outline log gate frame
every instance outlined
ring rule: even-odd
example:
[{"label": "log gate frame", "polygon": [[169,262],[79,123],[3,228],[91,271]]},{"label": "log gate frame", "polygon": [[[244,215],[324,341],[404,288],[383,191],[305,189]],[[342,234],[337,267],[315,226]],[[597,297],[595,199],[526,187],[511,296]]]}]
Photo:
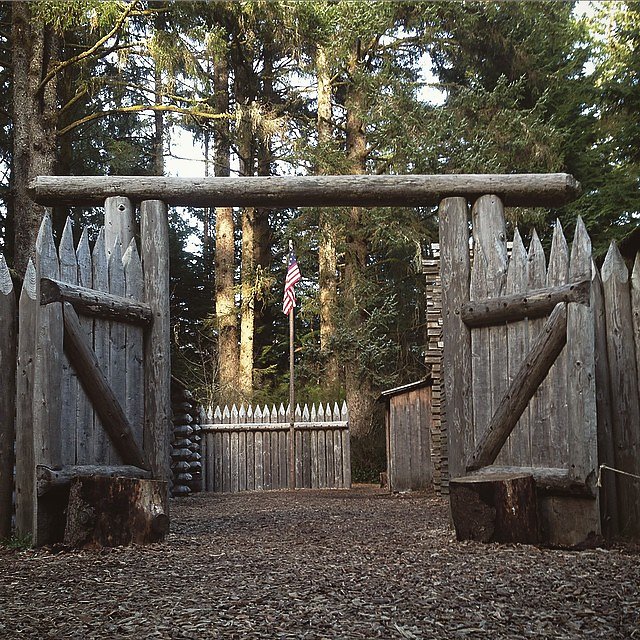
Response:
[{"label": "log gate frame", "polygon": [[[536,380],[544,378],[550,366],[547,361],[562,348],[566,337],[566,302],[584,302],[589,293],[589,277],[584,276],[567,286],[541,290],[534,295],[470,303],[460,284],[459,272],[468,273],[469,205],[489,195],[506,206],[559,206],[573,200],[579,194],[580,184],[568,173],[547,174],[471,174],[382,176],[376,175],[225,178],[179,178],[132,176],[87,177],[81,176],[39,176],[28,185],[31,198],[41,205],[98,206],[111,201],[112,223],[124,228],[132,222],[131,211],[137,202],[153,211],[154,228],[142,229],[143,251],[156,243],[161,264],[155,275],[161,275],[162,305],[134,305],[65,285],[52,279],[41,282],[44,303],[64,302],[65,332],[72,347],[71,356],[88,365],[91,357],[74,338],[75,311],[107,310],[111,317],[147,324],[152,316],[149,347],[162,343],[164,351],[145,355],[151,376],[158,384],[148,399],[149,388],[145,386],[145,405],[149,404],[150,416],[155,415],[155,444],[149,453],[153,478],[167,479],[170,406],[168,344],[168,250],[162,253],[167,244],[167,206],[252,206],[269,208],[335,206],[390,207],[439,206],[443,293],[446,415],[449,428],[449,466],[452,477],[491,464],[509,434],[517,408],[535,391]],[[522,374],[515,388],[505,395],[505,406],[498,411],[485,438],[471,457],[464,445],[465,433],[472,421],[470,398],[470,327],[518,316],[542,316],[552,310],[548,327],[530,353],[527,366],[538,371],[536,376]],[[585,485],[592,459],[583,456],[571,473],[570,482]],[[125,459],[142,467],[145,462],[132,452]],[[152,273],[144,278],[151,289],[154,285]]]}]

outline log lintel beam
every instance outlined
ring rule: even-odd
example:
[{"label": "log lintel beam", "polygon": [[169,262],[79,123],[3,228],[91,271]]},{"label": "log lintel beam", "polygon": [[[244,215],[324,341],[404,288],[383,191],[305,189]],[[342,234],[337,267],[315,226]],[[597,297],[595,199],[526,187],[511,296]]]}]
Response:
[{"label": "log lintel beam", "polygon": [[136,202],[159,199],[173,206],[250,206],[272,208],[324,206],[436,206],[445,197],[460,196],[472,200],[487,194],[494,194],[500,197],[506,206],[559,206],[576,198],[580,191],[580,186],[573,176],[565,173],[544,174],[460,174],[438,175],[390,175],[276,176],[183,178],[152,176],[39,176],[30,182],[28,189],[31,198],[41,205],[102,206],[106,197],[125,196]]}]

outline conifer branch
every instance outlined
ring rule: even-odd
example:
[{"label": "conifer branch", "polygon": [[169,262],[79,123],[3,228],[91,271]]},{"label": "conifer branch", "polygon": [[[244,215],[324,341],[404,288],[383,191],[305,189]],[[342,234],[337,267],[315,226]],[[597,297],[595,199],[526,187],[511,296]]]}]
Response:
[{"label": "conifer branch", "polygon": [[35,94],[37,95],[43,90],[47,83],[61,71],[66,68],[83,60],[92,55],[104,44],[115,35],[130,15],[137,4],[139,0],[132,0],[115,24],[113,28],[103,37],[96,42],[93,46],[78,55],[61,62],[47,73],[37,88]]},{"label": "conifer branch", "polygon": [[117,114],[142,112],[146,111],[179,113],[185,115],[189,115],[195,118],[201,118],[207,120],[215,120],[232,117],[231,113],[212,113],[174,106],[175,105],[133,105],[129,106],[106,110],[98,113],[94,113],[84,117],[72,123],[57,132],[60,137],[81,125],[103,117]]}]

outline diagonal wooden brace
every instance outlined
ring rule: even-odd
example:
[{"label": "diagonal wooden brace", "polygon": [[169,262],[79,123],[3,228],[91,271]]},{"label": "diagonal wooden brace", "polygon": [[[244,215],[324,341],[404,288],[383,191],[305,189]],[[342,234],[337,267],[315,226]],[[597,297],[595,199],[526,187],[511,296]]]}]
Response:
[{"label": "diagonal wooden brace", "polygon": [[77,315],[73,307],[69,302],[64,302],[64,350],[75,370],[81,383],[121,459],[123,464],[135,466],[149,471],[150,467],[143,451],[139,447],[134,437],[132,428],[121,406],[100,366],[93,350],[86,340]]},{"label": "diagonal wooden brace", "polygon": [[486,430],[467,464],[467,471],[474,471],[493,463],[535,392],[546,376],[566,343],[567,337],[567,309],[565,303],[559,303],[555,307],[519,369],[509,388],[501,400]]}]

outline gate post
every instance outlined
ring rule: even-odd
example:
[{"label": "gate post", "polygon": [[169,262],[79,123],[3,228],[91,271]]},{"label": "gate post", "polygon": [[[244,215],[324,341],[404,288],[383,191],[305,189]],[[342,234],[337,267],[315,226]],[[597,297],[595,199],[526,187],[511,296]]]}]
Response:
[{"label": "gate post", "polygon": [[169,237],[167,205],[161,200],[146,200],[141,203],[140,211],[141,225],[141,242],[145,292],[145,299],[151,308],[153,315],[153,322],[151,328],[145,332],[144,347],[144,450],[150,462],[154,479],[168,481],[170,477],[170,440],[171,434],[170,359],[169,268]]},{"label": "gate post", "polygon": [[439,207],[439,230],[440,238],[444,352],[442,369],[444,378],[445,414],[448,436],[449,478],[465,475],[465,462],[467,452],[471,451],[472,425],[471,382],[471,343],[470,330],[461,319],[460,307],[469,300],[470,270],[467,199],[460,197],[450,197],[442,200]]}]

